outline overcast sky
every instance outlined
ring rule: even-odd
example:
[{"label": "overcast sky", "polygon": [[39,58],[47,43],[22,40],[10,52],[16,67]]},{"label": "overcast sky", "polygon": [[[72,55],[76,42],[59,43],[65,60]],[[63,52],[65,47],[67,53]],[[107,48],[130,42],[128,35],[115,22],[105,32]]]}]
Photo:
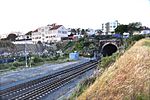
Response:
[{"label": "overcast sky", "polygon": [[92,28],[96,29],[97,28],[101,28],[101,23],[109,21],[118,20],[120,23],[127,24],[130,22],[134,22],[138,21],[142,22],[143,25],[146,25],[150,27],[150,0],[0,0],[0,34],[7,34],[14,31],[19,31],[25,33],[29,31],[33,30],[39,27],[54,23],[61,24],[63,24],[66,28],[71,27]]}]

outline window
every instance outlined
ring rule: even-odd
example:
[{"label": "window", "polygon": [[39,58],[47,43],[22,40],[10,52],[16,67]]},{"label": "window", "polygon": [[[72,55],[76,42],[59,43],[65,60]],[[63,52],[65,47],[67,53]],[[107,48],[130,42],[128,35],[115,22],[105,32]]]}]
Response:
[{"label": "window", "polygon": [[42,32],[44,32],[44,29],[41,29]]},{"label": "window", "polygon": [[63,31],[61,32],[64,34],[67,32]]},{"label": "window", "polygon": [[61,31],[58,31],[58,33],[61,33]]}]

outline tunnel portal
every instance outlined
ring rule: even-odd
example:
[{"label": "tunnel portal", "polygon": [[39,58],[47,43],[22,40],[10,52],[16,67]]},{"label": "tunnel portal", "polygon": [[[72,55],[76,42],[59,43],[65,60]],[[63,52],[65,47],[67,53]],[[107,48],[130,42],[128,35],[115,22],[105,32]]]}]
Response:
[{"label": "tunnel portal", "polygon": [[110,56],[118,50],[116,49],[118,49],[116,45],[110,43],[105,45],[102,47],[102,48],[101,52],[103,56],[103,57],[108,56]]}]

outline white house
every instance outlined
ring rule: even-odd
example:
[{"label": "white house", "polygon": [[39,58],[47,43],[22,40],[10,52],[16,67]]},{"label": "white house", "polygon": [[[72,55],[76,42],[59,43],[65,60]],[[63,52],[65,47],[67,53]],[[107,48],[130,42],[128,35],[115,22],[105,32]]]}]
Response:
[{"label": "white house", "polygon": [[142,30],[140,34],[150,34],[150,29],[145,29],[143,30]]},{"label": "white house", "polygon": [[87,34],[90,35],[91,35],[95,34],[95,30],[93,29],[88,28],[87,30]]},{"label": "white house", "polygon": [[33,43],[38,43],[39,41],[43,43],[48,43],[57,42],[61,41],[63,37],[68,37],[67,30],[63,25],[59,25],[53,24],[51,25],[46,25],[48,26],[38,28],[37,30],[32,33],[32,39]]}]

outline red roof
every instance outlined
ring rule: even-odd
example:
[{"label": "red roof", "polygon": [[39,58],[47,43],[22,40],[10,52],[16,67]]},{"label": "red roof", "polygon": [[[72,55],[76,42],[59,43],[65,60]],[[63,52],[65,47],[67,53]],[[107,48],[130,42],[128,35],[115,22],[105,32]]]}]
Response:
[{"label": "red roof", "polygon": [[[46,25],[49,26],[50,29],[48,30],[55,30],[61,27],[63,25],[56,25],[56,23],[50,25]],[[37,29],[32,32],[38,32],[38,29]]]},{"label": "red roof", "polygon": [[38,32],[38,29],[37,29],[32,32]]},{"label": "red roof", "polygon": [[52,26],[53,27],[49,29],[51,30],[55,30],[61,27],[63,25],[56,25]]}]

